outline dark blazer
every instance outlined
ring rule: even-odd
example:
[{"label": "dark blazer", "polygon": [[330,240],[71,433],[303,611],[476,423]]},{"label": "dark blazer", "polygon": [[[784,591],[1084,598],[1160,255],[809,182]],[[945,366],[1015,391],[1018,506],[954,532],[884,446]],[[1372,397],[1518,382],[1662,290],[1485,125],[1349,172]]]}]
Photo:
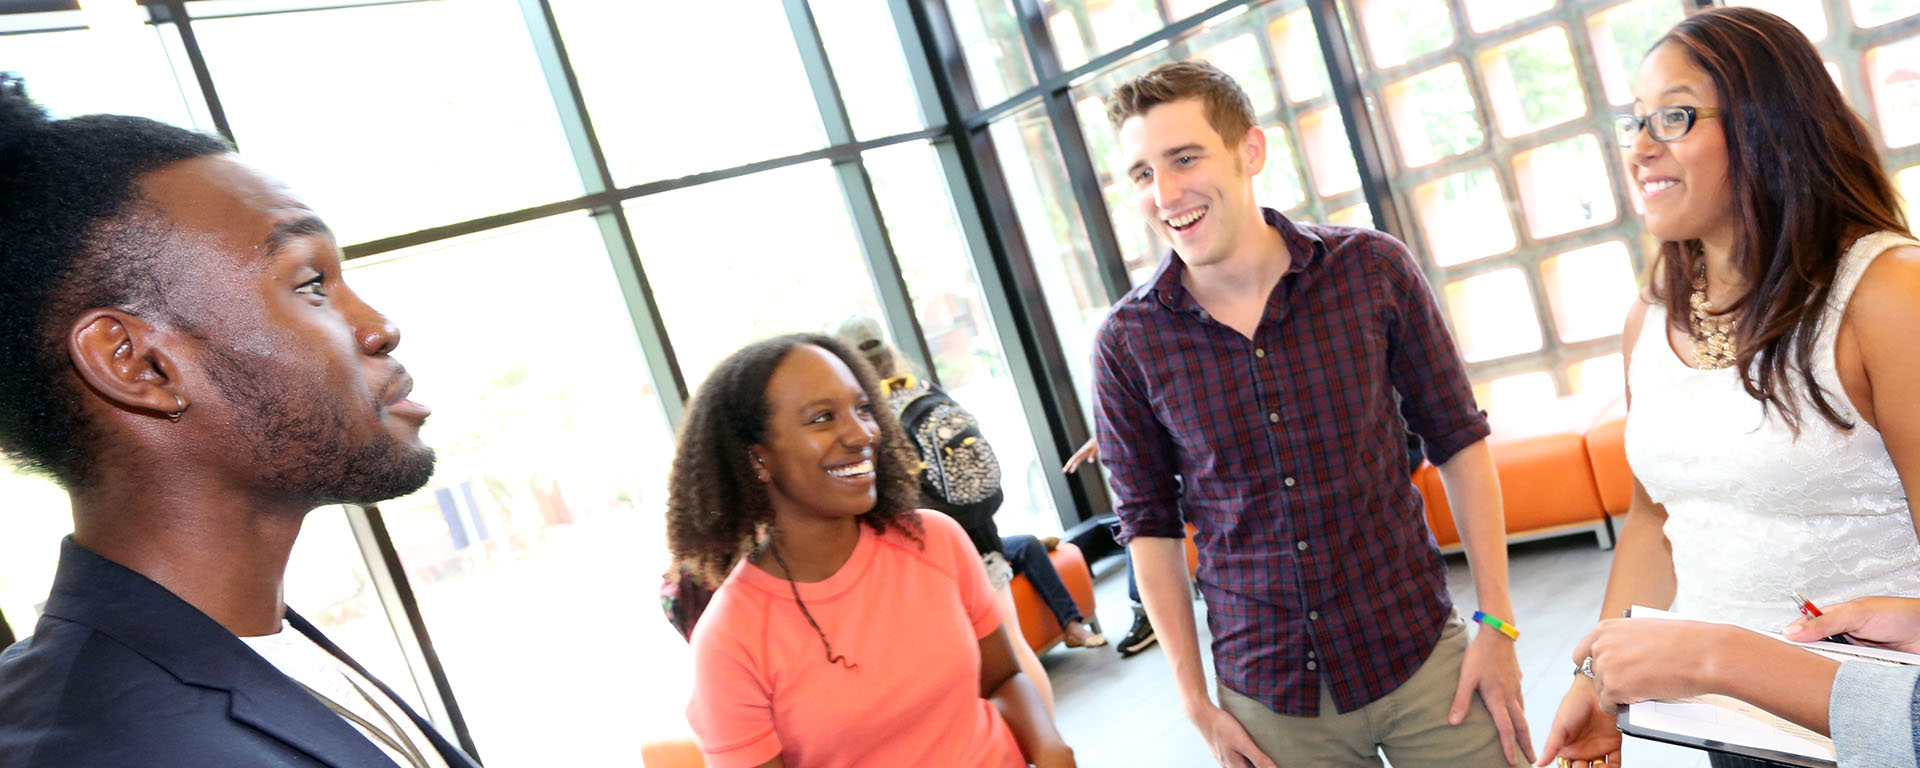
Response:
[{"label": "dark blazer", "polygon": [[[62,542],[60,561],[49,601],[33,635],[0,653],[0,768],[203,768],[273,766],[358,768],[395,765],[374,743],[209,617],[148,578],[80,547],[69,538]],[[477,764],[444,738],[385,685],[374,682],[400,705],[452,768],[476,768]],[[289,624],[363,675],[367,672],[290,609]]]}]

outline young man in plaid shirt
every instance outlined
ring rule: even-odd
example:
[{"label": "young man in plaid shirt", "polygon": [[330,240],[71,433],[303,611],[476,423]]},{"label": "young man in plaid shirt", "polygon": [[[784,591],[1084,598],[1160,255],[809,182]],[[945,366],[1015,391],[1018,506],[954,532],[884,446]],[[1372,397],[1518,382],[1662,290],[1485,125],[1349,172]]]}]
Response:
[{"label": "young man in plaid shirt", "polygon": [[[1165,65],[1117,88],[1109,106],[1140,212],[1173,248],[1154,277],[1120,300],[1097,334],[1094,364],[1099,452],[1117,495],[1122,528],[1146,606],[1172,666],[1184,709],[1222,766],[1379,766],[1381,750],[1396,768],[1509,765],[1531,756],[1513,639],[1483,626],[1471,640],[1446,588],[1446,570],[1405,470],[1402,417],[1439,466],[1473,570],[1481,611],[1511,625],[1503,514],[1484,414],[1476,409],[1464,368],[1421,271],[1401,242],[1372,230],[1299,224],[1254,204],[1253,181],[1266,162],[1266,141],[1246,97],[1230,77],[1202,61]],[[1206,691],[1183,556],[1183,520],[1197,527],[1199,581],[1208,606],[1219,705]]]}]

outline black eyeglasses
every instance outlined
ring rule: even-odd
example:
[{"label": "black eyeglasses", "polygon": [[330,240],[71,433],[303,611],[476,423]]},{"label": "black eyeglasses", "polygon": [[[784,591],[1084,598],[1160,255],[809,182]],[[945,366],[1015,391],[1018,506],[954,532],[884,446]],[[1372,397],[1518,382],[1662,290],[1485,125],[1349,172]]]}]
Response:
[{"label": "black eyeglasses", "polygon": [[1698,119],[1718,117],[1721,113],[1717,108],[1698,108],[1690,106],[1674,106],[1658,109],[1644,116],[1619,115],[1614,118],[1614,137],[1617,145],[1623,148],[1629,148],[1633,146],[1641,129],[1645,128],[1653,140],[1661,142],[1675,141],[1687,135]]}]

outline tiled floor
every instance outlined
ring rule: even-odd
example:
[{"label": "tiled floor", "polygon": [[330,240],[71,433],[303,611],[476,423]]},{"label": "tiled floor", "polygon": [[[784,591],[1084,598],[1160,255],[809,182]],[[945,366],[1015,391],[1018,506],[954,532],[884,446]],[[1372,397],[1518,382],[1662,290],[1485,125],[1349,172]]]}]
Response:
[{"label": "tiled floor", "polygon": [[[1136,766],[1205,768],[1212,764],[1203,741],[1181,715],[1171,673],[1157,646],[1132,658],[1123,660],[1110,648],[1078,650],[1057,648],[1042,657],[1054,684],[1059,727],[1085,767]],[[1569,682],[1569,655],[1597,618],[1612,553],[1597,548],[1589,534],[1513,545],[1510,552],[1510,578],[1518,625],[1525,631],[1519,645],[1529,725],[1536,750],[1543,744],[1555,710]],[[1099,616],[1110,639],[1118,641],[1132,622],[1125,577],[1116,558],[1095,567],[1101,573],[1096,589]],[[1702,753],[1629,739],[1624,762],[1632,768],[1705,768]],[[1472,583],[1462,556],[1449,556],[1449,583],[1457,604],[1470,613],[1474,604]],[[1203,649],[1207,647],[1203,606],[1198,605]],[[1282,768],[1300,768],[1278,755]]]}]

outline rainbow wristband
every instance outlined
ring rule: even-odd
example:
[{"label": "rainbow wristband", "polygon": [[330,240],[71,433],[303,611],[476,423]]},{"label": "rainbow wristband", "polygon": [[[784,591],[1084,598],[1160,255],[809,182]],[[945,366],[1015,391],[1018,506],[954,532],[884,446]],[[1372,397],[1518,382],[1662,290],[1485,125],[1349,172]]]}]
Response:
[{"label": "rainbow wristband", "polygon": [[1476,610],[1472,617],[1473,621],[1480,623],[1497,631],[1516,641],[1520,635],[1519,630],[1509,623],[1481,611]]}]

